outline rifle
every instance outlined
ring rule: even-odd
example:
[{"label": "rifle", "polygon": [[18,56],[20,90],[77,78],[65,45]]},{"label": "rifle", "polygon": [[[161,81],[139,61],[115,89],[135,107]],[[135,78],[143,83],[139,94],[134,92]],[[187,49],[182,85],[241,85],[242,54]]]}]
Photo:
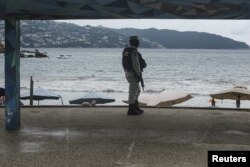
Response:
[{"label": "rifle", "polygon": [[141,75],[141,80],[140,78],[142,90],[144,91],[144,86],[145,88],[143,77]]},{"label": "rifle", "polygon": [[142,73],[140,76],[136,74],[135,75],[138,80],[138,82],[141,82],[141,86],[143,91],[144,91],[144,86],[145,88],[144,81],[142,75]]}]

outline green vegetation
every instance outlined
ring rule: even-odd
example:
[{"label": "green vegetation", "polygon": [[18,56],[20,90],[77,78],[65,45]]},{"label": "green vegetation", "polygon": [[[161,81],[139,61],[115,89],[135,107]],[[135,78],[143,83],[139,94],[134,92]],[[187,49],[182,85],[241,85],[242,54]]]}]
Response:
[{"label": "green vegetation", "polygon": [[[128,42],[128,36],[133,35],[139,35],[141,43],[141,48],[159,48],[182,49],[249,49],[249,47],[246,43],[237,41],[217,35],[207,33],[191,32],[182,32],[171,30],[160,30],[152,28],[143,30],[130,28],[124,29],[115,29],[107,28],[99,26],[98,27],[86,26],[79,26],[74,24],[68,23],[64,23],[52,21],[21,21],[21,47],[26,48],[58,48],[62,47],[65,48],[69,47],[76,48],[123,48]],[[0,29],[0,37],[3,36],[4,29],[3,25]]]}]

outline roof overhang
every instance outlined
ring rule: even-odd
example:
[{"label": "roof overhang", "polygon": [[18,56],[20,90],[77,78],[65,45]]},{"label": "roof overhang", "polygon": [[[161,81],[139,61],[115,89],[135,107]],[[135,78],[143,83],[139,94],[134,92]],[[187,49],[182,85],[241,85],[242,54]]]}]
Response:
[{"label": "roof overhang", "polygon": [[4,19],[8,17],[14,17],[17,19],[29,20],[42,19],[124,19],[122,18],[130,19],[139,18],[162,19],[250,19],[250,0],[0,0],[0,19]]}]

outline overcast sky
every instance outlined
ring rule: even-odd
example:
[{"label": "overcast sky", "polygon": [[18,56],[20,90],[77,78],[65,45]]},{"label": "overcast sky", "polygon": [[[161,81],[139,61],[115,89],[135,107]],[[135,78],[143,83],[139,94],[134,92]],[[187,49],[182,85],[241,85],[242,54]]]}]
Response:
[{"label": "overcast sky", "polygon": [[83,26],[87,25],[96,26],[101,25],[101,26],[113,28],[137,28],[144,29],[148,28],[167,29],[175,30],[180,31],[191,31],[206,32],[216,34],[233,39],[239,41],[246,42],[250,46],[250,21],[244,20],[173,20],[167,19],[169,20],[157,19],[125,19],[121,20],[117,19],[115,20],[62,20],[60,21],[74,23]]}]

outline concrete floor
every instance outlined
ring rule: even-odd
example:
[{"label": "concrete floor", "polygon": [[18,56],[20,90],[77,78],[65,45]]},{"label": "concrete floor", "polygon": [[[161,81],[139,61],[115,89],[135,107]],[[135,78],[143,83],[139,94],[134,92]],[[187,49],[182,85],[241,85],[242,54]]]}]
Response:
[{"label": "concrete floor", "polygon": [[220,110],[190,109],[158,109],[146,108],[144,114],[140,116],[126,116],[126,108],[120,107],[72,108],[50,108],[21,108],[21,126],[20,130],[14,131],[6,131],[4,127],[4,108],[0,109],[0,167],[7,167],[92,167],[183,167],[207,167],[207,150],[250,150],[250,112]]}]

